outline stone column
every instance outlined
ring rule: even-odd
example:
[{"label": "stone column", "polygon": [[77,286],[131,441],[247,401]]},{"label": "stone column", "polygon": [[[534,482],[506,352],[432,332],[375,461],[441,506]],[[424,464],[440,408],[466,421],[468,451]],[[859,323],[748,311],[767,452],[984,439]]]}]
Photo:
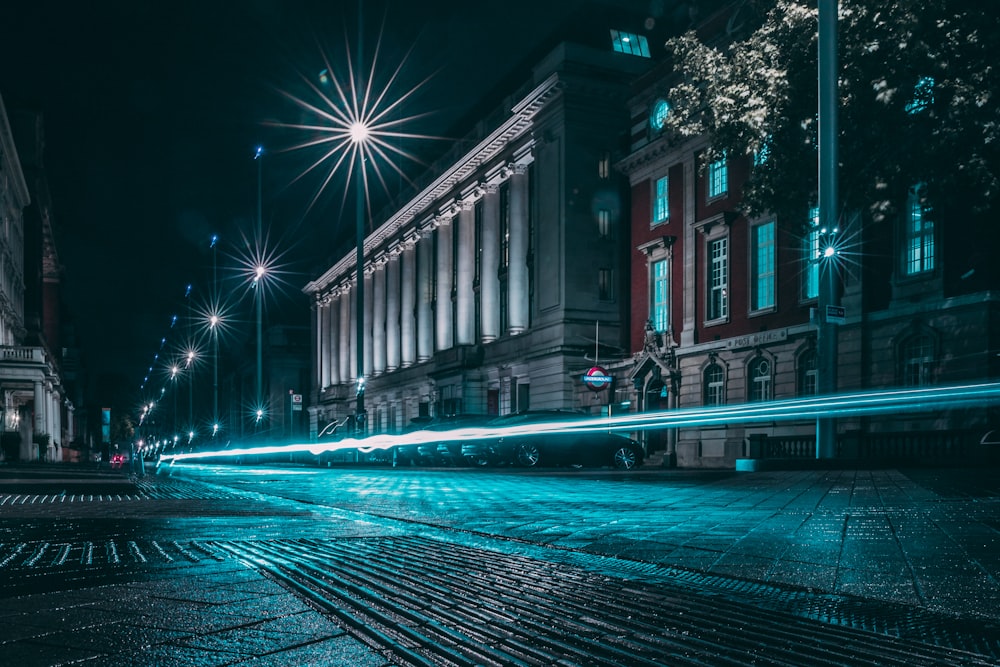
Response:
[{"label": "stone column", "polygon": [[353,355],[351,344],[352,332],[355,328],[352,313],[351,304],[355,297],[348,284],[340,289],[340,335],[338,340],[339,346],[339,366],[341,383],[349,383],[353,377],[352,368]]},{"label": "stone column", "polygon": [[400,321],[401,366],[405,368],[412,365],[417,360],[416,321],[415,313],[417,292],[416,251],[416,240],[408,238],[404,244],[401,260],[402,264],[401,280]]},{"label": "stone column", "polygon": [[317,345],[318,351],[319,379],[320,388],[324,388],[330,385],[330,325],[329,312],[331,308],[329,297],[322,297],[317,305],[318,335]]},{"label": "stone column", "polygon": [[528,278],[527,259],[529,226],[528,221],[529,211],[527,167],[523,165],[514,165],[510,189],[510,210],[508,292],[509,334],[514,335],[522,333],[528,328]]},{"label": "stone column", "polygon": [[60,450],[54,449],[57,445],[60,449],[66,445],[62,438],[62,403],[63,397],[61,393],[53,392],[52,397],[52,426],[51,430],[53,447],[56,454]]},{"label": "stone column", "polygon": [[46,433],[47,421],[46,417],[47,413],[46,394],[44,385],[40,382],[33,382],[34,413],[33,428],[35,433]]},{"label": "stone column", "polygon": [[320,391],[323,387],[322,368],[322,312],[321,297],[317,294],[311,306],[310,315],[310,327],[312,332],[312,336],[310,348],[310,357],[312,361],[312,368],[314,372],[313,383]]},{"label": "stone column", "polygon": [[373,374],[373,334],[374,300],[374,277],[375,267],[370,265],[365,269],[364,278],[364,299],[363,312],[365,328],[363,339],[363,372],[366,379]]},{"label": "stone column", "polygon": [[433,354],[433,313],[432,309],[433,277],[432,271],[433,263],[433,238],[429,230],[422,233],[416,247],[417,259],[417,304],[416,309],[417,331],[417,360],[421,362],[429,360]]},{"label": "stone column", "polygon": [[458,256],[454,259],[457,265],[456,286],[455,332],[457,345],[472,345],[475,341],[475,296],[473,283],[475,278],[475,215],[474,202],[470,199],[462,200],[455,230],[458,235]]},{"label": "stone column", "polygon": [[480,273],[481,325],[482,340],[484,343],[496,340],[500,336],[499,311],[499,281],[498,277],[499,261],[499,200],[497,185],[486,185],[483,201],[483,208]]},{"label": "stone column", "polygon": [[352,383],[357,380],[357,366],[356,362],[359,344],[356,325],[358,308],[357,300],[357,293],[356,288],[351,291],[348,305],[350,312],[349,320],[351,329],[349,335],[349,351],[348,368],[349,372],[348,377]]},{"label": "stone column", "polygon": [[385,323],[386,371],[391,372],[399,368],[400,364],[400,250],[399,246],[394,246],[390,251],[385,270],[386,319]]},{"label": "stone column", "polygon": [[376,260],[372,278],[373,286],[372,333],[372,366],[373,374],[377,376],[383,373],[386,368],[386,304],[387,258],[383,255]]},{"label": "stone column", "polygon": [[435,352],[450,349],[453,345],[453,330],[452,277],[453,263],[452,243],[453,226],[451,218],[443,218],[437,230],[437,264],[436,268],[437,284],[435,306]]},{"label": "stone column", "polygon": [[339,291],[334,291],[327,308],[328,314],[328,326],[329,336],[324,339],[324,346],[327,350],[329,374],[329,385],[338,385],[341,381],[340,368],[338,355],[340,327],[340,302],[341,296]]}]

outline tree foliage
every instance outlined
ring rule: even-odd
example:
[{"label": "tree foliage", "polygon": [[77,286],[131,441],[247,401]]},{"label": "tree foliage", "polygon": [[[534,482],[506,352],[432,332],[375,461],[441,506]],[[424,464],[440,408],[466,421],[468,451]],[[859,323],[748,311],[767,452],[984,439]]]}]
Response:
[{"label": "tree foliage", "polygon": [[[893,215],[905,201],[908,189],[920,182],[936,210],[978,218],[995,209],[1000,177],[1000,109],[997,95],[1000,81],[995,54],[1000,46],[1000,25],[995,4],[965,0],[896,0],[892,2],[838,1],[839,186],[842,209],[867,213],[866,219],[877,222]],[[676,137],[710,136],[712,156],[754,154],[760,157],[744,190],[744,205],[750,213],[772,212],[785,221],[804,222],[807,207],[817,202],[818,21],[816,0],[762,0],[752,3],[758,18],[748,34],[720,46],[704,44],[691,32],[666,42],[679,82],[671,89],[672,114],[666,122]]]}]

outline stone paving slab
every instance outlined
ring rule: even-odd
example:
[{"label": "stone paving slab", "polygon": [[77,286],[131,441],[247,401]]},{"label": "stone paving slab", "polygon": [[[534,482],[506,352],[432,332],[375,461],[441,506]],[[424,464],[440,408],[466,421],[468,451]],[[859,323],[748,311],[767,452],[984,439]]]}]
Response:
[{"label": "stone paving slab", "polygon": [[368,665],[378,667],[388,664],[386,659],[346,633],[345,629],[257,571],[232,559],[224,563],[208,562],[158,573],[146,580],[0,599],[0,663],[22,667],[37,667],[74,664],[87,667],[152,666],[221,666],[251,662],[255,665],[324,665],[339,666]]}]

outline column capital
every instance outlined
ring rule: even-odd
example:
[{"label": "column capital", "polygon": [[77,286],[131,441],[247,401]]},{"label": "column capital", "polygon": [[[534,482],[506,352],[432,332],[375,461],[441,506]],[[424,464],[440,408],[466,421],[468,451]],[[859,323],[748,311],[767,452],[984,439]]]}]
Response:
[{"label": "column capital", "polygon": [[419,224],[419,234],[422,239],[430,235],[439,225],[438,221],[436,217],[429,217]]},{"label": "column capital", "polygon": [[461,210],[468,210],[474,206],[476,201],[482,197],[483,193],[483,184],[478,181],[471,184],[462,190],[458,202]]}]

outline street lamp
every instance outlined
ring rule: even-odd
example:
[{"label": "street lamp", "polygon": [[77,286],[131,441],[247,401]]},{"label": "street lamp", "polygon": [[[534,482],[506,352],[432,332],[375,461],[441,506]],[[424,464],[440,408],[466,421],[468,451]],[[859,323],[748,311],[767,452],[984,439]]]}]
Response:
[{"label": "street lamp", "polygon": [[[210,330],[213,341],[213,420],[217,420],[219,413],[218,401],[219,395],[219,389],[218,385],[219,377],[219,348],[218,331],[219,317],[216,312],[212,312],[210,316]],[[210,247],[213,253],[213,289],[212,308],[216,310],[219,306],[217,271],[217,247],[218,235],[212,235]]]},{"label": "street lamp", "polygon": [[173,400],[173,422],[171,430],[176,434],[177,430],[177,385],[176,380],[181,368],[175,363],[170,367],[170,377],[172,386]]},{"label": "street lamp", "polygon": [[[837,324],[831,320],[831,309],[838,304],[836,260],[837,208],[837,34],[838,0],[818,0],[818,61],[819,201],[820,246],[819,269],[819,292],[817,302],[817,355],[817,393],[823,395],[835,393],[837,389],[837,371],[838,337]],[[818,417],[816,424],[816,459],[830,459],[836,457],[836,421],[830,417]]]},{"label": "street lamp", "polygon": [[[259,262],[255,268],[255,275],[253,283],[256,314],[256,373],[255,396],[255,408],[258,414],[255,423],[255,432],[258,430],[262,415],[263,396],[262,391],[262,290],[261,280],[265,277],[266,268]],[[257,163],[257,196],[256,243],[263,244],[262,221],[262,180],[263,146],[258,146],[255,153],[254,159]]]}]

